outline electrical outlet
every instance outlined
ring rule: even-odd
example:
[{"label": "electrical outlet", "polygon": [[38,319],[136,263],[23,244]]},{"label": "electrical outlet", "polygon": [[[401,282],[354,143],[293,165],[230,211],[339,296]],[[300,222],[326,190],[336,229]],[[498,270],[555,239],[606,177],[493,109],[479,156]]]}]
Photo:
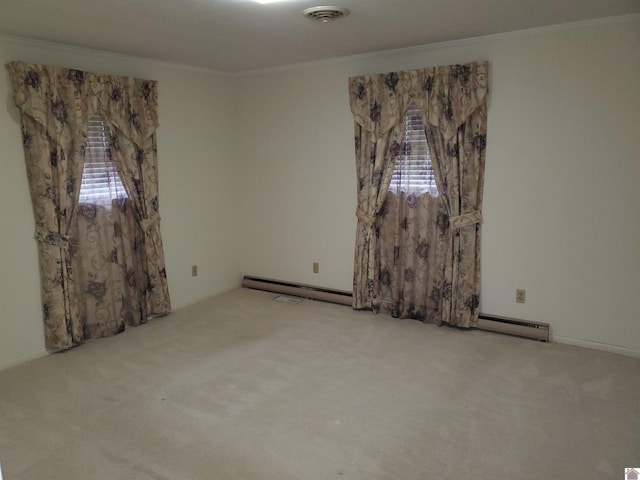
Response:
[{"label": "electrical outlet", "polygon": [[520,303],[524,304],[526,299],[526,290],[522,289],[517,289],[516,292],[516,303]]},{"label": "electrical outlet", "polygon": [[319,273],[319,263],[317,262],[313,262],[313,273]]},{"label": "electrical outlet", "polygon": [[192,277],[194,277],[198,276],[198,266],[196,265],[192,265]]}]

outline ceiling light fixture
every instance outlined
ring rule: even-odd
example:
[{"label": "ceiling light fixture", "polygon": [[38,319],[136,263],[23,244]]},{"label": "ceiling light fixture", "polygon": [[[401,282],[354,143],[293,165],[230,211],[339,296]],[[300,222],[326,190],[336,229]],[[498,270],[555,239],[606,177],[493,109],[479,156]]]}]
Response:
[{"label": "ceiling light fixture", "polygon": [[317,20],[323,23],[327,23],[340,18],[347,16],[350,12],[348,9],[339,7],[331,6],[316,6],[303,10],[303,15],[308,18],[312,19]]}]

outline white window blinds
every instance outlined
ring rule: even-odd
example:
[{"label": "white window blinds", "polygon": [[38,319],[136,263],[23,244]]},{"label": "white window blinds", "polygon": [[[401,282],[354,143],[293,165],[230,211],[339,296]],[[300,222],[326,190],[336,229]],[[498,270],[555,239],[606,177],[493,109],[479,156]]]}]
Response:
[{"label": "white window blinds", "polygon": [[79,202],[97,204],[110,207],[113,199],[120,198],[127,198],[127,195],[111,157],[108,132],[105,124],[100,116],[94,116],[89,119],[85,149],[85,156]]},{"label": "white window blinds", "polygon": [[438,194],[423,122],[420,110],[414,104],[408,110],[405,119],[405,129],[400,151],[397,157],[394,171],[390,186],[390,192],[401,192],[417,194],[428,192],[434,197]]}]

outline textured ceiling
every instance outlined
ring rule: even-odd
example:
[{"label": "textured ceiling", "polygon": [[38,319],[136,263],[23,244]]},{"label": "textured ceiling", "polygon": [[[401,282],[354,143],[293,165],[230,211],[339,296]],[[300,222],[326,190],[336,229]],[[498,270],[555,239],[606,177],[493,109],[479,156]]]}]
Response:
[{"label": "textured ceiling", "polygon": [[0,0],[0,33],[136,56],[229,72],[239,72],[349,55],[393,49],[597,18],[640,12],[640,0],[340,0],[331,4],[351,9],[351,15],[335,22],[324,24],[304,18],[301,10],[316,5],[325,5],[324,1],[292,0],[263,5],[250,0]]}]

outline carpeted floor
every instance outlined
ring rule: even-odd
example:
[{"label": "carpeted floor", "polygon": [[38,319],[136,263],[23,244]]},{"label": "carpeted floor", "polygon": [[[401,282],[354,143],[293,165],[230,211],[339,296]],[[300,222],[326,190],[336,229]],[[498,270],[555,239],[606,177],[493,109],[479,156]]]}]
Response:
[{"label": "carpeted floor", "polygon": [[273,301],[274,294],[240,289],[184,309],[116,337],[91,342],[62,354],[52,355],[0,372],[0,456],[5,480],[252,479],[257,480],[398,479],[623,479],[624,467],[640,466],[640,360],[563,345],[542,343],[479,331],[466,332],[361,312],[343,306],[311,301],[290,305]]}]

